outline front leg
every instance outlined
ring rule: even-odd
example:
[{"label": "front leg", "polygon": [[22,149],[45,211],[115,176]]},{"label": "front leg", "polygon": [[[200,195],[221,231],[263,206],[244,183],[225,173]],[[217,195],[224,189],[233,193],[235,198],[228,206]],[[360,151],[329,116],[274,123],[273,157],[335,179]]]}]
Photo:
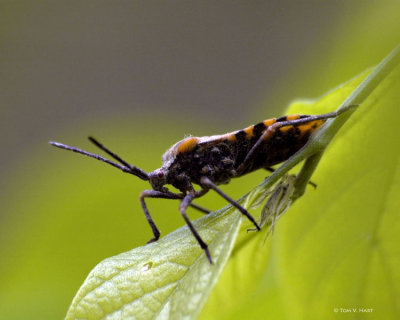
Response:
[{"label": "front leg", "polygon": [[[140,202],[144,213],[146,218],[152,230],[154,237],[150,239],[147,243],[156,242],[160,237],[160,232],[155,224],[155,223],[150,214],[144,199],[146,198],[150,198],[177,199],[183,199],[182,203],[187,195],[180,193],[179,194],[170,192],[168,191],[164,192],[152,190],[144,190],[140,196]],[[210,211],[202,207],[190,202],[194,199],[191,199],[188,204],[194,208],[206,214],[210,213]],[[210,190],[208,189],[203,189],[199,191],[193,191],[193,198],[198,198],[202,196]]]},{"label": "front leg", "polygon": [[187,193],[181,202],[179,206],[179,210],[182,216],[194,237],[195,237],[200,246],[204,251],[211,265],[213,263],[212,260],[210,253],[208,249],[208,246],[203,240],[194,227],[192,223],[188,217],[186,213],[186,211],[191,202],[196,196],[196,194],[194,190],[193,189]]},{"label": "front leg", "polygon": [[160,236],[160,232],[154,222],[151,216],[144,200],[145,197],[154,198],[175,199],[181,199],[182,195],[169,192],[168,193],[159,191],[151,190],[145,190],[141,193],[140,197],[140,201],[143,211],[148,222],[152,230],[154,237],[150,239],[147,243],[150,243],[158,240]]}]

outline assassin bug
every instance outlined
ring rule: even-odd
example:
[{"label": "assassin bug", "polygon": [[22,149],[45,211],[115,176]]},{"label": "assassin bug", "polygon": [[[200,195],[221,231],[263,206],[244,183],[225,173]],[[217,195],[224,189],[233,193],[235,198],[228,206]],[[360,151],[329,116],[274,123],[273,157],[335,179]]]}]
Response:
[{"label": "assassin bug", "polygon": [[[317,115],[290,115],[279,118],[269,119],[241,130],[221,135],[198,137],[190,136],[178,142],[165,152],[162,158],[163,164],[160,168],[148,173],[139,168],[128,163],[90,136],[90,141],[118,162],[111,161],[99,155],[91,153],[81,149],[56,142],[49,142],[51,145],[85,155],[107,163],[125,172],[136,176],[150,183],[152,189],[143,191],[140,196],[140,202],[147,220],[153,232],[153,237],[147,243],[158,241],[160,233],[149,212],[145,202],[145,198],[153,198],[176,199],[181,200],[179,210],[190,230],[212,264],[212,260],[207,245],[193,226],[186,213],[187,208],[191,206],[205,213],[209,213],[209,211],[192,203],[193,200],[202,196],[212,189],[236,208],[253,223],[257,230],[260,230],[260,226],[245,208],[216,186],[227,183],[232,179],[263,168],[271,171],[270,167],[286,160],[304,146],[313,132],[322,126],[326,119],[338,116],[339,112]],[[165,184],[170,184],[181,191],[181,193],[173,193],[166,188]],[[201,189],[197,192],[194,188],[193,184],[199,185]]]}]

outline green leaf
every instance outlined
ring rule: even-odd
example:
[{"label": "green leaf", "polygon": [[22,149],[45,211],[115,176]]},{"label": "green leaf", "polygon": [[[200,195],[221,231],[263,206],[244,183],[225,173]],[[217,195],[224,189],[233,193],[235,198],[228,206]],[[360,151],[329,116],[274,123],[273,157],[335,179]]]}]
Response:
[{"label": "green leaf", "polygon": [[210,214],[194,222],[194,226],[208,244],[214,262],[211,266],[206,257],[187,227],[183,227],[168,235],[156,242],[107,259],[102,262],[94,268],[79,290],[73,301],[66,318],[71,319],[81,318],[90,319],[121,319],[131,317],[142,319],[173,319],[194,318],[199,312],[206,300],[230,254],[240,226],[241,214],[234,210],[226,208],[220,211]]},{"label": "green leaf", "polygon": [[[398,217],[400,202],[398,195],[400,191],[400,131],[397,123],[400,116],[400,68],[398,67],[386,78],[382,78],[378,86],[338,133],[324,155],[312,179],[319,185],[316,190],[310,189],[295,204],[277,225],[274,236],[271,240],[273,252],[270,260],[266,259],[270,247],[261,245],[262,239],[258,237],[234,250],[236,256],[230,260],[201,315],[201,319],[242,319],[244,315],[252,319],[330,319],[335,316],[334,308],[338,308],[340,318],[340,308],[356,308],[357,312],[353,317],[367,317],[383,319],[399,319],[400,283],[400,225]],[[316,101],[294,103],[287,113],[317,114],[329,112],[339,105],[353,92],[370,72],[366,73],[333,90]],[[221,301],[229,301],[229,309],[220,308]],[[361,308],[373,308],[372,313],[362,312]],[[234,287],[240,290],[226,290]]]},{"label": "green leaf", "polygon": [[[386,319],[398,315],[399,282],[400,278],[396,268],[400,265],[400,251],[394,244],[398,241],[386,241],[386,234],[396,236],[400,230],[394,214],[400,203],[393,197],[399,189],[399,148],[393,147],[398,145],[399,135],[396,124],[399,114],[395,106],[400,101],[399,88],[400,72],[398,67],[389,77],[377,80],[375,70],[359,88],[369,71],[331,92],[316,102],[294,104],[290,113],[326,113],[334,105],[338,105],[370,81],[375,81],[362,105],[362,112],[358,111],[343,128],[324,157],[321,167],[328,166],[325,170],[318,168],[315,182],[324,181],[317,191],[305,195],[291,211],[291,219],[287,219],[274,241],[278,252],[270,262],[267,247],[263,250],[264,238],[259,232],[256,236],[241,233],[230,260],[202,315],[205,318],[233,318],[244,313],[261,318],[268,312],[279,317],[317,319],[330,317],[335,310],[364,310],[372,312],[384,304]],[[196,317],[209,296],[230,254],[240,226],[240,214],[224,209],[196,221],[195,226],[210,247],[216,266],[210,265],[187,228],[182,228],[157,242],[105,260],[92,271],[76,296],[66,318],[122,318],[133,316],[141,318],[176,319]],[[270,190],[264,181],[244,202],[249,208]],[[268,263],[275,264],[274,272],[277,277],[272,286],[264,283],[269,276]],[[268,299],[274,291],[281,299],[268,309]],[[373,293],[382,287],[386,289],[386,295]],[[389,216],[387,224],[380,216],[382,211]],[[381,163],[386,163],[385,170],[376,170]],[[280,310],[270,312],[276,304]],[[378,230],[385,225],[389,230]],[[377,89],[368,97],[377,84]]]},{"label": "green leaf", "polygon": [[[273,288],[274,280],[269,278],[267,282],[265,282],[269,269],[275,262],[274,257],[270,258],[270,244],[275,244],[280,228],[280,220],[275,226],[275,230],[273,235],[265,241],[265,234],[269,231],[262,229],[263,234],[253,236],[249,241],[249,234],[245,232],[245,227],[239,235],[238,240],[233,253],[233,258],[230,259],[216,287],[212,293],[209,300],[201,314],[201,319],[240,319],[245,314],[252,314],[252,319],[258,315],[263,319],[264,312],[274,315],[270,318],[279,318],[281,315],[281,311],[273,311],[278,303],[276,294],[270,294],[277,288]],[[300,101],[293,103],[287,114],[303,113],[301,114],[317,114],[332,111],[332,105],[337,106],[349,96],[367,76],[368,71],[345,84],[333,90],[316,101]],[[288,218],[284,216],[283,220],[291,218],[296,207],[297,203],[285,214],[291,216]],[[229,308],[219,308],[223,301]],[[297,202],[302,202],[304,198],[300,198]],[[253,306],[256,302],[261,304]],[[312,193],[315,190],[308,190]],[[316,192],[320,189],[319,185]],[[321,180],[315,180],[317,183]],[[259,313],[255,312],[259,309]]]},{"label": "green leaf", "polygon": [[[277,248],[278,275],[282,294],[286,302],[288,318],[307,319],[322,319],[331,318],[335,315],[334,308],[338,308],[340,317],[340,308],[356,308],[353,318],[396,319],[400,318],[400,236],[399,216],[400,200],[398,196],[400,189],[400,133],[398,122],[400,115],[400,70],[398,66],[373,92],[350,119],[325,154],[313,178],[320,185],[315,192],[309,192],[296,205],[290,217],[281,227]],[[371,314],[360,312],[358,308],[373,309]],[[315,111],[320,112],[330,103],[327,102]],[[302,111],[293,108],[289,111]]]}]

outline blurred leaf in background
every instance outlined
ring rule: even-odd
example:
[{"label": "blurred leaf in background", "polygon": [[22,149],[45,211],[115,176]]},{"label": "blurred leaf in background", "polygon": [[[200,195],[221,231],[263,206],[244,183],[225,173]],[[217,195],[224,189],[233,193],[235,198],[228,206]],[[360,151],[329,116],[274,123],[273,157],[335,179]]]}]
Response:
[{"label": "blurred leaf in background", "polygon": [[[30,146],[29,157],[19,158],[12,168],[7,168],[7,180],[1,182],[6,188],[2,191],[0,235],[0,316],[5,319],[51,319],[63,317],[75,293],[91,269],[102,259],[144,244],[152,234],[141,211],[138,201],[139,192],[149,186],[145,183],[124,175],[99,163],[57,150],[51,150],[43,140],[43,144]],[[320,164],[314,179],[318,182],[319,202],[308,200],[314,195],[309,191],[278,225],[272,240],[271,260],[260,282],[261,290],[246,298],[246,305],[239,305],[235,314],[239,319],[244,314],[253,319],[266,319],[265,309],[275,319],[317,319],[335,316],[329,309],[335,307],[329,303],[346,303],[329,297],[337,297],[338,286],[334,286],[335,272],[349,276],[354,282],[347,282],[349,292],[364,282],[364,290],[354,293],[350,302],[357,304],[375,301],[368,288],[371,283],[362,279],[373,279],[383,285],[392,279],[385,278],[384,265],[380,268],[378,256],[371,253],[371,242],[395,222],[368,215],[366,210],[358,211],[361,205],[371,207],[384,203],[385,194],[395,182],[396,176],[390,180],[391,156],[380,139],[392,127],[383,125],[399,117],[394,105],[382,105],[378,102],[371,113],[357,114],[368,127],[362,126],[336,148],[329,150],[324,159],[333,158]],[[351,14],[336,21],[332,33],[328,33],[317,48],[307,48],[307,54],[302,53],[304,48],[299,48],[299,69],[283,75],[273,97],[264,102],[256,121],[265,118],[266,105],[279,105],[288,100],[287,90],[303,97],[304,88],[313,88],[316,97],[380,61],[399,41],[400,4],[396,1],[354,3]],[[182,122],[167,115],[137,118],[137,114],[94,119],[74,124],[73,129],[48,138],[94,150],[83,139],[89,134],[93,134],[122,157],[148,171],[159,167],[161,153],[171,144],[187,133],[182,127]],[[154,199],[149,205],[156,221],[164,235],[183,224],[177,210],[177,203]],[[349,208],[354,216],[335,216],[332,187],[349,190],[340,197],[348,197]],[[263,175],[253,175],[226,189],[237,198],[262,180]],[[357,242],[360,246],[359,250],[347,252],[347,256],[329,256],[338,246],[346,248]],[[210,132],[207,123],[191,125],[190,133],[205,135],[223,132]],[[201,204],[215,210],[224,204],[215,197],[208,195]],[[382,295],[382,300],[388,303],[385,316],[389,319],[395,303],[387,295]],[[365,237],[356,232],[351,240],[340,236],[342,230],[348,232],[352,230],[365,231]],[[372,240],[367,237],[372,222],[381,225]],[[344,187],[343,170],[354,178],[355,184]],[[342,159],[355,148],[360,152],[354,159],[349,156],[348,163]],[[325,217],[320,217],[313,207],[327,207]],[[371,277],[358,270],[367,263],[370,267]],[[359,166],[356,171],[347,172],[356,161],[369,167]],[[321,286],[318,280],[331,275],[326,286]],[[324,297],[326,305],[318,306],[318,296]],[[369,192],[359,195],[361,182]],[[267,259],[253,262],[267,265]],[[379,127],[375,130],[376,119],[381,119]],[[393,244],[388,243],[388,248],[394,252]],[[234,314],[228,314],[226,318],[234,318]],[[296,241],[302,234],[303,242]],[[160,211],[169,215],[158,215]],[[361,145],[358,139],[364,137]],[[384,239],[391,239],[388,233]]]}]

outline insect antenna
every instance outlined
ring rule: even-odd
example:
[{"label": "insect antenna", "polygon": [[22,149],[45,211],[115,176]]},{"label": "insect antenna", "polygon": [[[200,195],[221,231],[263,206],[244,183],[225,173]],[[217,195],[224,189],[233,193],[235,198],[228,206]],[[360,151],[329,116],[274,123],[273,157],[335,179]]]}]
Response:
[{"label": "insect antenna", "polygon": [[139,168],[130,164],[121,158],[103,145],[94,138],[90,136],[89,135],[88,139],[99,148],[105,152],[113,158],[125,166],[130,169],[131,173],[135,175],[144,180],[149,180],[148,174]]},{"label": "insect antenna", "polygon": [[115,159],[122,164],[116,163],[99,155],[83,150],[79,148],[66,145],[58,142],[50,141],[49,144],[59,148],[71,151],[102,161],[111,165],[119,169],[124,172],[132,174],[138,177],[143,180],[149,180],[148,174],[142,170],[128,163],[112,152],[106,148],[92,137],[89,137],[90,141],[94,143],[97,146]]}]

